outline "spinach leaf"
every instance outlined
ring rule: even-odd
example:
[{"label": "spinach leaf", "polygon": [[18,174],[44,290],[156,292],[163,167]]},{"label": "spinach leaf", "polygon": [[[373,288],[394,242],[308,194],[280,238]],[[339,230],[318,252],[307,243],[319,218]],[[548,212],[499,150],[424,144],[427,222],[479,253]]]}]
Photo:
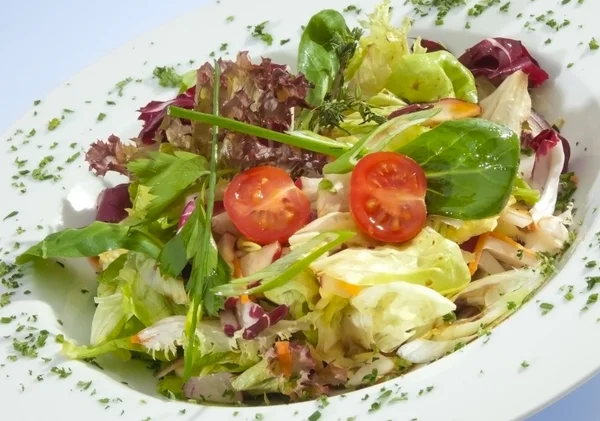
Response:
[{"label": "spinach leaf", "polygon": [[423,168],[427,176],[427,192],[426,201],[428,213],[465,220],[482,219],[499,214],[505,206],[511,194],[519,164],[519,139],[510,129],[482,119],[466,119],[445,122],[395,150],[412,158]]},{"label": "spinach leaf", "polygon": [[366,135],[349,150],[337,159],[325,165],[323,169],[324,173],[338,174],[350,173],[362,155],[384,150],[393,139],[399,134],[408,128],[415,125],[423,123],[436,115],[440,112],[440,108],[435,108],[402,115],[392,119],[383,124],[369,134]]},{"label": "spinach leaf", "polygon": [[314,86],[307,95],[307,101],[314,106],[320,105],[331,87],[340,69],[340,64],[335,44],[336,40],[348,38],[350,32],[343,17],[338,11],[328,9],[320,12],[313,16],[306,27],[300,40],[298,52],[298,71],[303,73]]},{"label": "spinach leaf", "polygon": [[48,235],[44,240],[28,249],[15,260],[19,264],[24,264],[36,258],[44,259],[62,257],[87,257],[96,256],[105,251],[122,248],[142,253],[150,257],[157,258],[162,245],[148,234],[136,228],[124,225],[112,224],[96,221],[88,226],[77,229],[72,228]]}]

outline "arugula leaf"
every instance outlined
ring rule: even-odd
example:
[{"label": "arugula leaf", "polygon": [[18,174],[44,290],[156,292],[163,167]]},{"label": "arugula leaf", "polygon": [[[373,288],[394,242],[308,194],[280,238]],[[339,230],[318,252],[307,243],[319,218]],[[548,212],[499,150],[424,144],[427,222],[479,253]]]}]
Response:
[{"label": "arugula leaf", "polygon": [[96,256],[105,251],[122,248],[142,253],[150,257],[157,258],[163,245],[157,239],[137,228],[124,225],[112,224],[96,221],[88,226],[76,229],[72,228],[48,235],[44,240],[28,249],[16,259],[16,264],[24,264],[36,258],[44,259],[62,257],[87,257]]},{"label": "arugula leaf", "polygon": [[139,159],[128,164],[128,169],[136,179],[137,183],[148,188],[147,193],[153,196],[143,209],[136,208],[140,218],[155,219],[181,196],[190,187],[201,177],[207,174],[207,163],[205,157],[187,152],[176,151],[174,155],[158,152],[151,153],[149,159]]},{"label": "arugula leaf", "polygon": [[187,263],[196,253],[197,242],[196,240],[206,225],[206,221],[200,207],[197,205],[187,221],[179,233],[166,243],[159,257],[159,262],[162,273],[175,277],[179,276]]},{"label": "arugula leaf", "polygon": [[[213,215],[217,174],[218,148],[218,126],[214,125],[212,129],[212,136],[210,156],[210,165],[208,179],[208,189],[206,197],[205,209],[197,204],[194,211],[188,220],[187,225],[193,220],[187,235],[191,234],[194,228],[199,231],[198,235],[190,237],[195,239],[195,253],[192,264],[192,271],[188,282],[188,286],[191,297],[191,303],[186,320],[186,336],[188,340],[184,350],[184,379],[189,379],[194,362],[197,349],[197,341],[196,328],[200,315],[202,305],[210,315],[216,315],[221,303],[213,297],[209,288],[228,281],[228,273],[219,268],[219,254],[212,236],[212,228],[210,223]],[[219,92],[220,84],[215,83],[213,87],[213,115],[218,117],[219,109]],[[214,80],[220,80],[221,67],[215,59],[214,64]]]},{"label": "arugula leaf", "polygon": [[350,34],[345,19],[338,11],[326,9],[312,16],[302,35],[298,49],[298,71],[304,74],[314,86],[307,95],[307,101],[314,106],[320,105],[332,86],[340,70],[340,60],[336,49],[337,41],[347,39]]},{"label": "arugula leaf", "polygon": [[[226,296],[235,296],[245,294],[250,294],[261,293],[279,287],[308,267],[311,263],[324,254],[356,235],[356,233],[351,231],[333,231],[320,234],[307,242],[299,246],[283,257],[277,260],[264,269],[245,277],[234,280],[227,284],[222,285],[213,289],[216,294]],[[250,288],[247,286],[256,282],[260,281],[260,285]]]},{"label": "arugula leaf", "polygon": [[519,139],[510,129],[482,119],[466,119],[445,122],[408,143],[395,150],[412,158],[424,169],[427,177],[427,191],[426,201],[428,213],[464,220],[484,219],[499,214],[505,206],[511,194],[519,165]]},{"label": "arugula leaf", "polygon": [[403,115],[392,119],[381,125],[369,134],[365,136],[359,141],[349,150],[334,161],[325,165],[323,169],[324,173],[337,174],[344,174],[350,172],[354,167],[362,155],[379,151],[384,150],[394,138],[403,131],[412,126],[420,124],[433,117],[441,111],[438,107],[433,109],[425,110]]}]

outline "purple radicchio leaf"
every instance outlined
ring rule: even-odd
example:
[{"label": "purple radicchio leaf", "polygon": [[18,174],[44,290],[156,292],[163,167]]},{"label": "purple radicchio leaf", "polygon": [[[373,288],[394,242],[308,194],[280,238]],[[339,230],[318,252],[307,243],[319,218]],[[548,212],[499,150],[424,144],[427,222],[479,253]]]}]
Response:
[{"label": "purple radicchio leaf", "polygon": [[499,38],[487,38],[467,50],[458,60],[472,72],[474,76],[481,76],[485,77],[497,86],[510,75],[516,71],[521,70],[528,75],[530,89],[539,86],[549,78],[548,74],[543,70],[520,41],[512,39],[497,37]]},{"label": "purple radicchio leaf", "polygon": [[232,385],[233,377],[230,373],[222,372],[200,377],[192,377],[183,385],[183,393],[186,398],[190,399],[203,400],[218,403],[229,403],[242,402],[243,396],[241,392],[234,392]]},{"label": "purple radicchio leaf", "polygon": [[98,197],[97,204],[97,209],[96,220],[99,221],[111,223],[116,223],[121,221],[128,216],[126,209],[131,207],[132,205],[129,194],[129,183],[124,183],[111,188],[108,188],[102,191]]},{"label": "purple radicchio leaf", "polygon": [[193,109],[195,105],[194,99],[196,90],[194,86],[185,91],[173,99],[166,101],[152,101],[138,111],[141,113],[138,119],[144,122],[143,127],[137,137],[145,144],[148,145],[155,144],[157,133],[167,113],[169,105],[187,109]]}]

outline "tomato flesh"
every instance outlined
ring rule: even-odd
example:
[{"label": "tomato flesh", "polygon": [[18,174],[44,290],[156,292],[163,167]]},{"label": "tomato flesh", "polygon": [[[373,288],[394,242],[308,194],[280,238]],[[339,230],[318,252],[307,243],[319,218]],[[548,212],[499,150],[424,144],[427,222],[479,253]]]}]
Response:
[{"label": "tomato flesh", "polygon": [[247,238],[259,244],[267,244],[277,241],[283,243],[287,242],[288,238],[308,222],[310,214],[310,202],[304,193],[294,185],[293,181],[285,171],[275,167],[264,166],[249,169],[235,176],[225,191],[224,200],[224,207],[236,228]]},{"label": "tomato flesh", "polygon": [[350,208],[353,218],[360,229],[373,238],[380,241],[392,243],[398,243],[408,241],[420,232],[426,220],[426,213],[425,196],[427,187],[425,174],[420,166],[410,158],[394,152],[377,152],[366,156],[359,161],[352,173],[350,184]]}]

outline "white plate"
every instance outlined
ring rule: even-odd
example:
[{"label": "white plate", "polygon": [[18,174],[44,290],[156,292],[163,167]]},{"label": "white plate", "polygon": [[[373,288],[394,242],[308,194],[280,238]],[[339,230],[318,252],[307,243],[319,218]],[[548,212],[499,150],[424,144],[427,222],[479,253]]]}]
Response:
[{"label": "white plate", "polygon": [[[600,65],[600,52],[590,51],[587,44],[592,37],[600,7],[589,0],[582,5],[539,0],[533,3],[513,1],[508,14],[499,13],[497,6],[471,21],[472,29],[464,30],[466,8],[446,18],[444,27],[432,27],[430,19],[418,20],[413,34],[443,40],[455,53],[487,36],[503,36],[521,39],[552,77],[537,94],[538,108],[552,121],[562,116],[566,121],[564,132],[574,149],[571,163],[581,181],[577,199],[578,215],[582,225],[574,253],[562,269],[530,303],[495,330],[486,345],[480,340],[438,362],[384,385],[408,393],[408,401],[386,405],[374,412],[368,412],[382,385],[330,399],[320,419],[394,420],[445,421],[506,420],[522,418],[560,396],[596,372],[600,365],[597,321],[600,305],[582,313],[588,295],[583,277],[596,273],[583,268],[582,257],[600,258],[599,244],[594,233],[600,230],[594,211],[600,199],[592,194],[598,190],[597,164],[600,151],[596,141],[596,122],[600,113],[596,70]],[[17,129],[25,131],[4,146],[17,145],[18,149],[0,155],[0,170],[3,175],[1,217],[14,210],[20,214],[0,223],[0,246],[9,251],[19,241],[22,249],[63,226],[79,226],[92,220],[96,193],[114,179],[104,180],[90,176],[81,155],[73,164],[63,164],[65,160],[97,138],[106,138],[111,132],[127,138],[138,133],[137,108],[152,99],[172,97],[173,93],[159,88],[150,76],[154,66],[182,63],[178,70],[188,70],[190,58],[202,62],[225,41],[232,56],[239,50],[248,49],[256,60],[261,54],[279,62],[294,63],[301,25],[323,6],[321,1],[305,0],[300,4],[288,0],[252,2],[226,0],[161,27],[121,48],[54,91],[10,128],[0,140],[11,137]],[[11,324],[0,324],[0,392],[3,408],[12,420],[47,419],[49,408],[61,407],[50,415],[64,420],[121,418],[129,421],[146,419],[256,419],[259,412],[265,420],[307,419],[319,406],[314,402],[267,408],[225,408],[196,406],[157,398],[149,372],[138,364],[103,361],[104,372],[81,362],[66,361],[60,357],[53,336],[60,333],[81,342],[87,341],[93,308],[92,293],[82,294],[81,289],[95,290],[93,276],[85,262],[62,268],[50,263],[42,279],[23,278],[9,305],[0,309],[0,317],[18,316]],[[30,332],[27,327],[19,333],[14,333],[18,323],[51,331],[47,345],[39,351],[40,358],[5,362],[5,355],[13,355],[12,337],[22,338]],[[61,181],[35,182],[28,175],[16,181],[26,183],[27,194],[10,186],[17,171],[16,158],[29,160],[23,168],[34,169],[42,158],[50,154],[56,159],[47,167],[55,174],[57,165],[64,165]],[[274,46],[268,49],[251,39],[245,25],[255,25],[269,19],[268,29],[276,36]],[[568,18],[572,24],[557,32],[530,17],[552,9],[558,23]],[[51,133],[46,127],[48,121],[63,114],[63,108],[75,110]],[[123,78],[143,79],[125,86],[122,97],[108,92]],[[566,303],[559,289],[563,284],[575,285],[575,300]],[[64,380],[49,371],[55,366],[72,368],[73,374]],[[555,308],[543,317],[536,300],[553,303]],[[328,7],[343,9],[348,2],[329,0]],[[77,381],[93,381],[88,390],[79,392]],[[403,7],[395,3],[396,23],[400,20]],[[532,22],[536,32],[522,28],[526,21]],[[101,111],[108,115],[101,123],[95,120]],[[289,38],[293,39],[281,48],[277,40]],[[28,139],[26,135],[34,127],[37,133]],[[233,23],[225,22],[228,15],[236,16]],[[116,107],[105,104],[107,100],[117,101]],[[18,225],[27,231],[16,236]],[[531,365],[525,369],[520,365],[525,360]],[[78,144],[74,150],[69,145],[75,140]],[[109,397],[108,405],[98,402]],[[41,357],[52,357],[47,364]],[[431,385],[433,389],[418,396]],[[50,151],[53,142],[60,144]]]}]

